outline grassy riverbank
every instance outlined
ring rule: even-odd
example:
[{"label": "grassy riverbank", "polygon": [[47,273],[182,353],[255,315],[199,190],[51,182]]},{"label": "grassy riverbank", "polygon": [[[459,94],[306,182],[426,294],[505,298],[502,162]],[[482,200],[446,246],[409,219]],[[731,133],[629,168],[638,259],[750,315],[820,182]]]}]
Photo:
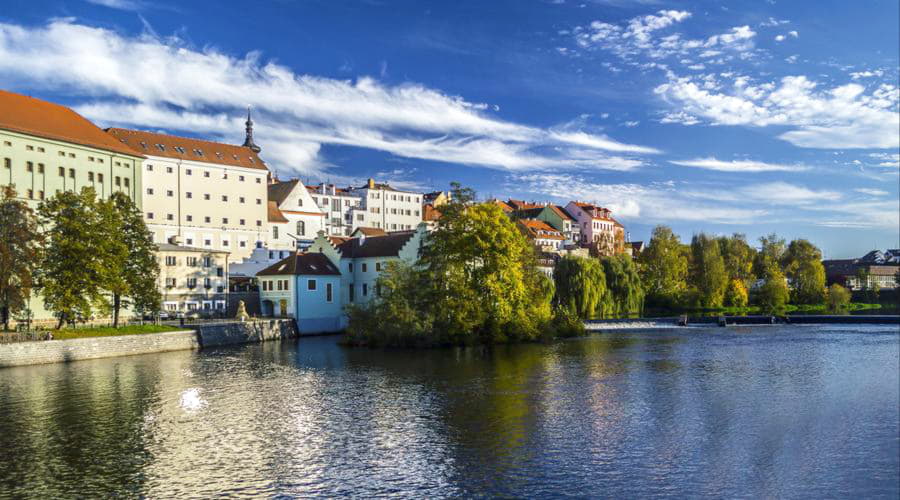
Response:
[{"label": "grassy riverbank", "polygon": [[136,335],[167,332],[184,330],[184,328],[166,325],[159,325],[150,324],[146,325],[130,325],[117,328],[107,327],[99,327],[69,328],[57,330],[52,330],[53,339],[57,340],[83,338],[129,335]]}]

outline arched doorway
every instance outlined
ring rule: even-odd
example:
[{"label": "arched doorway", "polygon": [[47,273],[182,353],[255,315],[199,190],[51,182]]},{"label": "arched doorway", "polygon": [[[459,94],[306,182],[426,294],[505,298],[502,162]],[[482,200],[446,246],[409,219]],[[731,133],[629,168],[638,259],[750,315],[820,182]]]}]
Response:
[{"label": "arched doorway", "polygon": [[274,315],[274,303],[270,300],[263,300],[261,306],[261,314],[266,317],[270,317]]}]

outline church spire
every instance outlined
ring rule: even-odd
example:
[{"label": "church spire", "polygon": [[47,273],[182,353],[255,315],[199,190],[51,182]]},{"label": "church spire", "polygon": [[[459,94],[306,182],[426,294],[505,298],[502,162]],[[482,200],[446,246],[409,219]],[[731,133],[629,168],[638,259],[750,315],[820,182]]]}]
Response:
[{"label": "church spire", "polygon": [[253,122],[251,116],[250,108],[248,105],[248,110],[247,121],[245,122],[246,128],[246,137],[244,142],[243,147],[247,147],[258,154],[261,150],[260,147],[254,143],[253,138]]}]

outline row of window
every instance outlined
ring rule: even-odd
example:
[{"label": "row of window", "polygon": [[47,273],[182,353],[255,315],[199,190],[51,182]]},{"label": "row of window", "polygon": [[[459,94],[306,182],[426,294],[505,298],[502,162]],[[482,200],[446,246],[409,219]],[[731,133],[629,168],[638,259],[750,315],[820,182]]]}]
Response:
[{"label": "row of window", "polygon": [[[45,174],[45,165],[42,163],[36,163],[29,161],[26,164],[26,171],[32,173]],[[76,170],[72,168],[67,169],[61,165],[58,169],[58,177],[65,177],[68,171],[68,178],[75,179],[76,175]],[[95,182],[104,183],[104,174],[91,172],[87,172],[89,182]],[[130,187],[130,179],[126,177],[114,176],[114,182],[116,186]],[[4,169],[11,169],[12,163],[11,158],[4,158]]]},{"label": "row of window", "polygon": [[[192,289],[197,288],[198,283],[197,278],[186,278],[185,283],[185,288]],[[165,278],[165,286],[168,288],[173,288],[177,287],[177,278]],[[214,288],[210,278],[205,278],[203,288],[210,289]],[[215,288],[217,293],[224,293],[224,286],[218,284]]]},{"label": "row of window", "polygon": [[[155,194],[154,188],[146,188],[146,194],[150,196]],[[174,197],[174,190],[166,190],[166,197]],[[185,197],[188,199],[193,199],[193,192],[185,192]],[[221,195],[221,202],[228,202],[230,198],[226,195]],[[211,200],[211,194],[207,193],[204,193],[203,198],[205,200]],[[245,197],[242,196],[238,198],[239,203],[244,204],[246,201]],[[255,200],[257,205],[261,205],[262,199],[258,198]]]},{"label": "row of window", "polygon": [[[39,153],[44,153],[46,152],[45,148],[40,146],[26,145],[26,151],[35,151]],[[90,162],[94,162],[102,164],[105,163],[105,159],[101,157],[87,156],[87,160]],[[75,158],[78,156],[74,153],[68,153],[64,151],[58,151],[58,157],[64,157]],[[116,161],[114,165],[127,167],[129,166],[127,162]],[[4,141],[4,146],[12,147],[12,142],[10,141]]]},{"label": "row of window", "polygon": [[[192,176],[192,168],[185,168],[184,172],[186,176]],[[153,171],[155,167],[151,164],[146,164],[146,171]],[[166,173],[174,173],[174,168],[170,166],[166,166]],[[203,177],[207,178],[211,177],[211,171],[203,171]],[[244,182],[246,179],[244,175],[239,175],[238,178],[239,182]],[[228,179],[228,173],[223,171],[222,179]],[[257,184],[261,184],[261,178],[256,176],[255,181]]]},{"label": "row of window", "polygon": [[[145,217],[149,220],[155,220],[155,212],[147,212]],[[166,221],[175,221],[175,215],[169,212],[166,216]],[[221,218],[221,223],[225,225],[229,224],[230,220],[228,217]],[[207,224],[211,224],[212,218],[209,216],[205,216],[203,222]],[[238,225],[242,226],[246,226],[246,219],[238,219]],[[186,222],[193,222],[193,215],[186,215],[185,218]],[[256,227],[262,227],[262,220],[256,220]],[[276,233],[276,239],[277,237],[277,231]]]},{"label": "row of window", "polygon": [[[264,280],[261,282],[262,286],[262,291],[289,291],[289,286],[290,280],[286,279],[283,280],[280,279],[276,280]],[[326,283],[325,286],[326,298],[326,302],[333,302],[333,287],[332,283]],[[307,279],[307,291],[317,291],[317,279]]]},{"label": "row of window", "polygon": [[[196,267],[200,266],[205,267],[212,267],[213,263],[212,257],[208,256],[205,256],[201,258],[196,256],[188,256],[184,258],[186,266]],[[165,264],[170,267],[179,265],[177,256],[165,256]],[[222,268],[218,268],[217,273],[220,277],[222,274]]]}]

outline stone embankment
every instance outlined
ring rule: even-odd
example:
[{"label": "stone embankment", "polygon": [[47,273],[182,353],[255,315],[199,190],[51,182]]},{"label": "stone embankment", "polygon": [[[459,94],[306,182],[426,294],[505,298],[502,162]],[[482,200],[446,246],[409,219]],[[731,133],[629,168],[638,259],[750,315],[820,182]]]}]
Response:
[{"label": "stone embankment", "polygon": [[188,326],[190,330],[171,332],[71,339],[0,344],[0,368],[18,366],[64,362],[185,350],[194,350],[212,347],[295,338],[300,336],[295,321],[290,319],[220,323],[208,323]]},{"label": "stone embankment", "polygon": [[749,315],[745,316],[712,316],[694,317],[682,316],[675,318],[649,318],[627,319],[585,320],[585,328],[590,331],[631,330],[638,330],[683,327],[747,325],[798,324],[900,324],[900,315],[797,315],[781,316],[759,315]]}]

